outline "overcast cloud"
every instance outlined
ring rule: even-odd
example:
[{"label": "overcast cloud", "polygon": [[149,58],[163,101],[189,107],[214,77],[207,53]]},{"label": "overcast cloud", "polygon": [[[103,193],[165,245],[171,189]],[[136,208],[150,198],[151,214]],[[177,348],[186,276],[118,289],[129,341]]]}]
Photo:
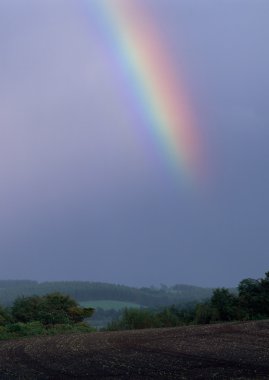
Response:
[{"label": "overcast cloud", "polygon": [[41,280],[90,280],[139,285],[186,283],[207,286],[234,286],[244,277],[261,277],[269,268],[269,113],[268,102],[269,80],[268,70],[269,64],[269,1],[262,0],[147,0],[154,20],[166,38],[171,56],[181,69],[178,75],[184,75],[207,158],[207,172],[203,184],[187,187],[183,174],[181,185],[174,179],[164,158],[160,157],[153,142],[146,142],[136,130],[132,116],[123,105],[124,100],[117,88],[117,80],[95,28],[92,15],[84,0],[0,0],[0,211],[0,226],[1,278],[25,278]]}]

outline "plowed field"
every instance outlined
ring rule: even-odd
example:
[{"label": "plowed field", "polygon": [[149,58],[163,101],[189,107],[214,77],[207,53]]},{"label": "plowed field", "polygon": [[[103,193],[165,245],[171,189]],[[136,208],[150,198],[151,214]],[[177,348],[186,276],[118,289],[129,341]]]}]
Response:
[{"label": "plowed field", "polygon": [[204,326],[192,326],[175,328],[117,332],[103,332],[87,334],[77,334],[6,341],[0,343],[0,379],[108,379],[257,379],[269,379],[269,321],[223,324]]}]

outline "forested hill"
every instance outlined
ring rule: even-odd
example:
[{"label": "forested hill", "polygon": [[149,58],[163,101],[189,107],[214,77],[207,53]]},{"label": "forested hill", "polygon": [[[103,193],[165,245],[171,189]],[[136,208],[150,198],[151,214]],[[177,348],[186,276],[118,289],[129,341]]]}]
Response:
[{"label": "forested hill", "polygon": [[212,289],[180,284],[170,287],[163,285],[159,288],[155,287],[149,287],[137,288],[126,286],[106,283],[92,282],[69,281],[63,282],[44,282],[40,283],[35,281],[23,280],[0,280],[0,304],[6,306],[10,306],[17,297],[22,296],[43,295],[54,292],[59,292],[70,295],[78,301],[111,300],[131,302],[144,306],[154,307],[157,306],[165,306],[173,304],[182,304],[190,302],[195,302],[204,300],[208,298],[212,295]]}]

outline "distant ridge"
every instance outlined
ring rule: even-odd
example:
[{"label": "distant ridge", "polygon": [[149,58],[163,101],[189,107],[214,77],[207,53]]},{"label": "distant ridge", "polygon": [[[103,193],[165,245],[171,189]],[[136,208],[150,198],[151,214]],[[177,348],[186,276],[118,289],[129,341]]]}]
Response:
[{"label": "distant ridge", "polygon": [[22,296],[42,295],[53,292],[59,292],[70,295],[78,301],[101,300],[109,300],[132,302],[143,306],[152,307],[165,306],[173,304],[181,304],[193,302],[199,302],[208,298],[212,295],[213,289],[189,285],[179,284],[169,287],[165,285],[158,287],[143,287],[139,288],[116,284],[98,282],[76,281],[40,282],[28,280],[0,280],[0,304],[6,306],[11,305],[16,298]]}]

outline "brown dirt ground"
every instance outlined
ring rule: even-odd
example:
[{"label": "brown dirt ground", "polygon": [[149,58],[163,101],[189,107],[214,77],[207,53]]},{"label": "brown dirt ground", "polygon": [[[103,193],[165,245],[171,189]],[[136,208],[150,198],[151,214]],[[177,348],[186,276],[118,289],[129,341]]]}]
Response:
[{"label": "brown dirt ground", "polygon": [[31,338],[0,342],[0,379],[58,379],[131,379],[236,379],[269,379],[269,321],[252,322],[181,327],[175,328],[142,330],[118,332],[105,332],[86,334],[77,334]]}]

